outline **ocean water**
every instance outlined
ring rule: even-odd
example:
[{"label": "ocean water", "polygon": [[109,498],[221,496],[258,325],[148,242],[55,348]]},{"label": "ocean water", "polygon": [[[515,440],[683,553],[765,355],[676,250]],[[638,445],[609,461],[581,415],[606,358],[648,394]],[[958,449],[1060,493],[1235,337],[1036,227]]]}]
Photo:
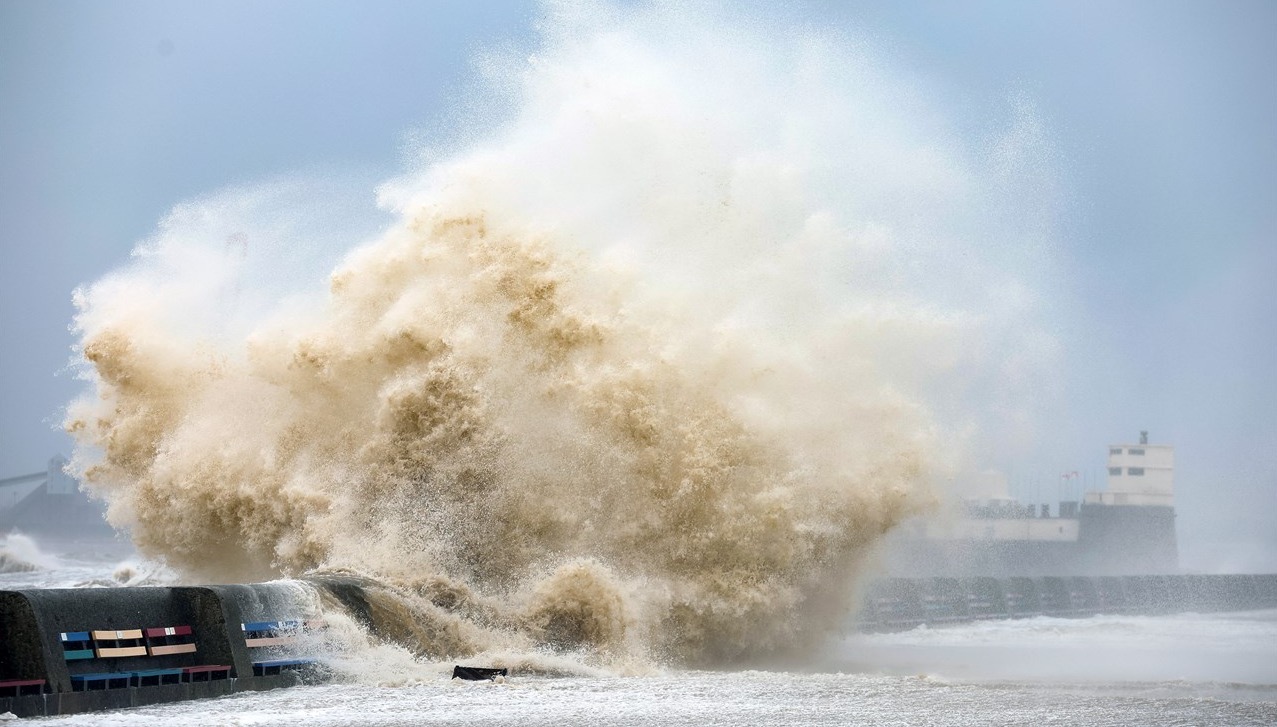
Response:
[{"label": "ocean water", "polygon": [[[331,659],[336,672],[331,683],[129,710],[33,720],[50,725],[439,725],[842,725],[1265,725],[1277,724],[1277,610],[1223,614],[1103,615],[1080,619],[1037,618],[980,622],[883,634],[836,633],[800,658],[744,669],[695,670],[654,666],[639,674],[604,673],[566,655],[543,654],[502,682],[467,682],[449,679],[453,662],[414,657],[402,648],[355,638]],[[2,549],[9,571],[0,575],[0,588],[59,587],[129,587],[123,583],[160,582],[173,575],[104,552],[50,555],[28,538],[10,536]],[[544,674],[554,664],[561,675]]]}]

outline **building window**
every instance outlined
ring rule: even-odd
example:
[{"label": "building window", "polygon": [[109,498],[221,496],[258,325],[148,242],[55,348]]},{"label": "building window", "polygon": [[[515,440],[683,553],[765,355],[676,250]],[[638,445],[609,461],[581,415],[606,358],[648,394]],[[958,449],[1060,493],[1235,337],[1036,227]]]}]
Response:
[{"label": "building window", "polygon": [[1122,472],[1122,467],[1110,467],[1108,469],[1109,475],[1114,476],[1120,476]]},{"label": "building window", "polygon": [[1118,447],[1110,447],[1110,455],[1122,455],[1122,448]]},{"label": "building window", "polygon": [[1128,448],[1128,454],[1133,455],[1143,456],[1145,454],[1145,450],[1142,448]]},{"label": "building window", "polygon": [[1132,467],[1127,469],[1127,474],[1133,476],[1144,476],[1144,468],[1140,467]]}]

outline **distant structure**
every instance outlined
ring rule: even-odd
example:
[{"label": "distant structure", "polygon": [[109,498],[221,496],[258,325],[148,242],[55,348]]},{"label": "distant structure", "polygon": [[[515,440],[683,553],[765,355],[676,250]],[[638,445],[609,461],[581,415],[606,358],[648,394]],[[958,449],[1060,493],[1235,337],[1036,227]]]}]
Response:
[{"label": "distant structure", "polygon": [[1107,492],[1086,492],[1081,506],[1079,543],[1086,546],[1083,550],[1087,569],[1102,575],[1121,575],[1139,573],[1173,573],[1178,571],[1178,557],[1175,524],[1173,475],[1174,467],[1174,450],[1172,446],[1149,444],[1147,431],[1141,431],[1139,444],[1110,445],[1108,457]]},{"label": "distant structure", "polygon": [[1174,448],[1168,445],[1149,445],[1147,431],[1142,431],[1139,444],[1111,445],[1109,449],[1108,466],[1107,492],[1087,492],[1084,500],[1086,504],[1161,506],[1173,507],[1173,493]]},{"label": "distant structure", "polygon": [[[905,576],[1081,576],[1174,574],[1179,571],[1174,508],[1174,447],[1150,444],[1145,430],[1137,444],[1109,445],[1107,489],[1085,492],[1081,501],[1060,501],[1058,514],[1052,516],[1049,505],[1023,504],[1008,496],[1005,476],[987,472],[976,496],[963,499],[964,516],[921,523],[898,537],[885,557],[889,573]],[[1077,473],[1065,473],[1062,478],[1071,479]]]},{"label": "distant structure", "polygon": [[80,490],[77,481],[65,472],[66,459],[59,455],[51,458],[46,471],[0,479],[0,536],[16,530],[25,534],[78,540],[110,538],[116,533],[106,522],[103,504],[91,498]]}]

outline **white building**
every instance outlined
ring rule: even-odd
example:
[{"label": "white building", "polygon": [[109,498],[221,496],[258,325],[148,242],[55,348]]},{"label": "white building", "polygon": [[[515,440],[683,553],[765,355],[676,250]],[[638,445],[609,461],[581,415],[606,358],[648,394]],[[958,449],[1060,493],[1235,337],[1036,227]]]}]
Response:
[{"label": "white building", "polygon": [[1089,504],[1124,505],[1148,505],[1173,507],[1173,490],[1174,448],[1169,445],[1152,445],[1148,443],[1147,432],[1141,432],[1140,444],[1112,444],[1109,449],[1108,464],[1107,492],[1087,492],[1084,501]]}]

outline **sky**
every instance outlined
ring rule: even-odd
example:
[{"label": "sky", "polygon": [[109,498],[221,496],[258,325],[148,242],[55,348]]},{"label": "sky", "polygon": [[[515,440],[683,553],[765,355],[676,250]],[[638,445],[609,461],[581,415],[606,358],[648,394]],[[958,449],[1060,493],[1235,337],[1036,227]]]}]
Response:
[{"label": "sky", "polygon": [[[794,2],[749,10],[781,22],[847,30],[873,39],[890,65],[918,79],[959,132],[979,137],[1011,104],[1028,103],[1047,130],[1060,187],[1057,305],[1068,313],[1056,319],[1065,362],[1055,382],[1064,402],[1036,430],[1044,440],[1034,461],[997,462],[1018,496],[1039,500],[1062,471],[1102,472],[1108,444],[1134,441],[1141,429],[1177,449],[1177,499],[1182,560],[1191,569],[1277,571],[1277,380],[1277,298],[1271,290],[1277,268],[1277,4],[1260,0],[1101,2]],[[299,174],[333,180],[357,214],[375,221],[374,183],[403,171],[413,148],[455,139],[478,58],[491,49],[534,47],[541,8],[530,2],[90,2],[0,0],[0,478],[39,471],[53,454],[70,454],[71,440],[57,429],[63,407],[84,388],[71,374],[73,290],[121,266],[175,204],[224,188]]]}]

